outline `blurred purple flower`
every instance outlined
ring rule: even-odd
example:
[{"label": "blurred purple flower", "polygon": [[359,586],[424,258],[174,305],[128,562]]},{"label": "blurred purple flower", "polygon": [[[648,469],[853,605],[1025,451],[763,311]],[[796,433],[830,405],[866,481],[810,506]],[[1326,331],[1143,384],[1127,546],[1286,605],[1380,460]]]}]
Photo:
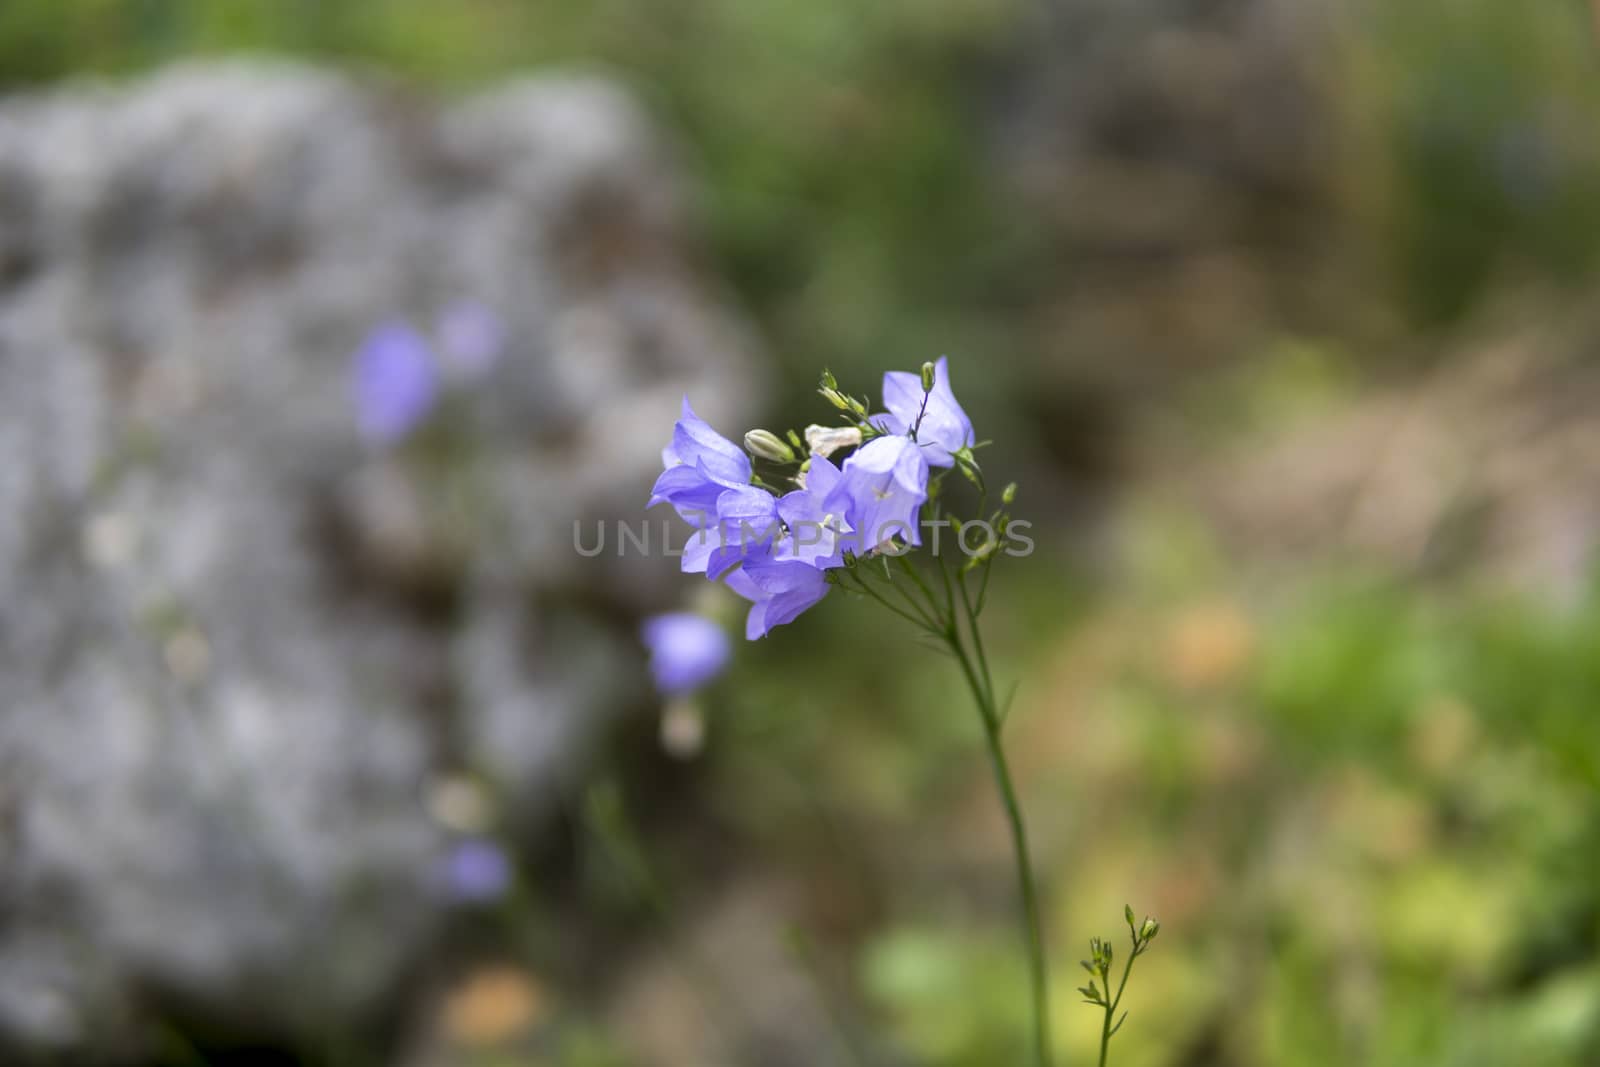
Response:
[{"label": "blurred purple flower", "polygon": [[975,433],[970,420],[954,396],[950,383],[947,357],[940,357],[935,364],[935,384],[931,391],[924,395],[920,375],[906,372],[885,372],[882,389],[884,405],[889,412],[872,417],[871,423],[889,434],[907,435],[915,428],[917,441],[928,463],[937,466],[953,466],[952,453],[976,443]]},{"label": "blurred purple flower", "polygon": [[717,512],[718,499],[724,491],[749,486],[752,472],[750,460],[740,447],[719,434],[696,415],[685,396],[682,402],[681,416],[675,425],[672,442],[663,450],[662,457],[665,469],[652,488],[647,508],[663,502],[670,503],[684,518],[698,527],[704,526]]},{"label": "blurred purple flower", "polygon": [[916,443],[904,436],[885,436],[870,441],[846,459],[835,495],[843,494],[848,500],[848,520],[854,529],[855,551],[865,555],[899,533],[912,545],[920,545],[918,513],[928,494],[929,464]]},{"label": "blurred purple flower", "polygon": [[641,629],[641,636],[650,653],[650,665],[657,689],[665,696],[678,696],[699,688],[710,682],[724,670],[730,657],[729,641],[723,629],[711,620],[696,614],[680,612],[655,616],[646,620]]},{"label": "blurred purple flower", "polygon": [[415,329],[403,322],[388,322],[377,327],[369,334],[355,355],[352,386],[358,426],[363,436],[377,445],[393,445],[403,439],[425,420],[435,405],[438,391],[437,372],[432,354],[425,340]]},{"label": "blurred purple flower", "polygon": [[503,896],[510,886],[512,879],[511,864],[502,848],[487,838],[471,838],[458,843],[443,861],[442,879],[449,896],[458,901],[473,903],[491,901]]},{"label": "blurred purple flower", "polygon": [[503,321],[492,311],[479,303],[464,301],[450,305],[441,315],[435,327],[445,368],[452,376],[463,381],[476,381],[485,376],[498,362],[505,348],[506,332]]}]

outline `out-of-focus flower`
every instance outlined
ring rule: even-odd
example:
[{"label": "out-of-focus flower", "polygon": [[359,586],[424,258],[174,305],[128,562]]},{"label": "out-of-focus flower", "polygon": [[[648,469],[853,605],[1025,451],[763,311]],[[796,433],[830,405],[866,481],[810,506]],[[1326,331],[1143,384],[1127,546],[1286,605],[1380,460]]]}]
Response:
[{"label": "out-of-focus flower", "polygon": [[657,689],[667,697],[682,695],[704,686],[714,679],[725,669],[730,657],[730,647],[726,632],[711,620],[693,613],[679,612],[655,616],[646,620],[641,629],[641,636],[650,653],[650,666]]},{"label": "out-of-focus flower", "polygon": [[838,489],[849,501],[848,518],[859,544],[857,551],[863,554],[879,547],[896,535],[903,536],[910,545],[920,545],[917,513],[927,498],[929,465],[918,445],[906,436],[888,436],[873,439],[845,460]]},{"label": "out-of-focus flower", "polygon": [[669,503],[684,517],[698,526],[705,525],[705,517],[716,515],[718,499],[725,490],[750,486],[752,470],[749,458],[738,445],[720,435],[696,415],[686,396],[682,402],[681,416],[675,425],[672,442],[663,450],[662,457],[665,469],[654,484],[647,507],[663,502]]},{"label": "out-of-focus flower", "polygon": [[446,1000],[443,1015],[443,1029],[453,1040],[474,1048],[487,1048],[511,1041],[543,1023],[550,1012],[549,999],[542,985],[531,975],[519,969],[498,966],[477,972],[450,992]]},{"label": "out-of-focus flower", "polygon": [[664,707],[660,723],[659,734],[661,745],[668,754],[680,759],[690,759],[700,754],[704,747],[706,732],[705,718],[699,706],[691,699],[674,699]]},{"label": "out-of-focus flower", "polygon": [[449,775],[436,780],[430,785],[427,795],[427,807],[434,820],[444,827],[457,832],[473,834],[483,831],[493,821],[492,801],[482,786],[470,778],[458,775]]},{"label": "out-of-focus flower", "polygon": [[976,437],[970,420],[954,396],[950,383],[947,357],[942,357],[934,363],[934,388],[924,393],[922,375],[905,372],[885,372],[882,389],[884,405],[889,412],[873,416],[871,423],[888,434],[909,435],[915,429],[915,437],[928,463],[937,466],[953,466],[953,453],[976,444]]},{"label": "out-of-focus flower", "polygon": [[450,897],[459,901],[473,903],[492,901],[504,895],[512,882],[512,871],[509,859],[499,845],[486,838],[471,838],[456,844],[445,859],[442,872],[444,885]]},{"label": "out-of-focus flower", "polygon": [[438,386],[436,366],[427,342],[414,328],[403,322],[390,322],[379,326],[369,334],[355,355],[353,371],[353,396],[359,430],[367,440],[380,445],[392,445],[405,438],[430,414],[437,400]]},{"label": "out-of-focus flower", "polygon": [[467,300],[448,306],[437,321],[436,331],[446,372],[460,381],[479,381],[497,364],[504,351],[506,340],[505,326],[499,316],[483,305]]}]

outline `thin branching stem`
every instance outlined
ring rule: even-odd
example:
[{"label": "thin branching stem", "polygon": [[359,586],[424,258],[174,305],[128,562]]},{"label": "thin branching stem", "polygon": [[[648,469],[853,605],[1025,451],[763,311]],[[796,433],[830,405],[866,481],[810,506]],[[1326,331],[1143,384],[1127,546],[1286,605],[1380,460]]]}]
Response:
[{"label": "thin branching stem", "polygon": [[856,584],[845,587],[862,593],[870,597],[895,614],[920,627],[933,629],[938,632],[937,627],[925,616],[913,614],[888,599],[871,584],[859,575],[853,575]]},{"label": "thin branching stem", "polygon": [[1114,1028],[1112,1021],[1123,996],[1129,977],[1133,963],[1143,949],[1137,935],[1134,936],[1132,949],[1127,958],[1115,997],[1105,1001],[1105,1009],[1100,1050],[1098,1063],[1099,1067],[1106,1067],[1110,1039],[1121,1025],[1119,1021]]}]

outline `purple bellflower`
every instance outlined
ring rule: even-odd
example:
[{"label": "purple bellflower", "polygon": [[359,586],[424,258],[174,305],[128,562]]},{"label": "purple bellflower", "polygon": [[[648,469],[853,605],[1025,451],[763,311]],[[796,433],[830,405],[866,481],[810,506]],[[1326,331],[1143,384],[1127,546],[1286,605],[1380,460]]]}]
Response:
[{"label": "purple bellflower", "polygon": [[414,328],[403,322],[389,322],[379,326],[369,334],[355,355],[352,384],[358,427],[363,437],[375,444],[389,447],[402,440],[426,419],[436,404],[438,392],[437,372],[433,356],[425,340]]},{"label": "purple bellflower", "polygon": [[730,658],[730,645],[725,631],[710,619],[691,613],[679,612],[655,616],[646,620],[641,629],[641,637],[650,653],[650,666],[656,687],[663,696],[670,697],[684,695],[709,683],[725,669]]},{"label": "purple bellflower", "polygon": [[970,420],[954,396],[950,383],[947,357],[940,357],[935,363],[934,389],[924,394],[920,375],[906,372],[885,372],[882,389],[884,405],[889,412],[872,417],[871,423],[887,434],[909,436],[915,429],[915,438],[929,464],[944,467],[953,466],[953,453],[976,444],[976,437]]},{"label": "purple bellflower", "polygon": [[706,573],[712,579],[720,578],[732,567],[744,562],[765,559],[771,555],[774,542],[780,533],[777,499],[768,492],[753,485],[725,491],[718,497],[715,526],[719,543],[708,555]]},{"label": "purple bellflower", "polygon": [[750,460],[740,447],[720,435],[696,415],[685,396],[680,418],[675,425],[672,442],[663,450],[662,457],[665,469],[653,486],[648,506],[669,502],[686,520],[703,529],[717,516],[718,499],[726,490],[749,487],[752,471]]},{"label": "purple bellflower", "polygon": [[792,621],[826,596],[830,587],[823,571],[801,560],[782,561],[768,558],[749,560],[729,577],[727,584],[738,594],[753,602],[746,623],[746,639],[754,640],[764,636],[774,628]]},{"label": "purple bellflower", "polygon": [[916,443],[903,436],[878,437],[855,451],[845,462],[836,495],[841,493],[849,502],[848,518],[855,531],[858,555],[880,548],[897,534],[912,545],[920,545],[918,514],[928,495],[929,463]]},{"label": "purple bellflower", "polygon": [[777,501],[777,510],[788,532],[773,551],[774,558],[780,561],[798,560],[818,569],[828,569],[842,565],[844,550],[850,545],[847,536],[853,529],[849,519],[851,500],[842,490],[842,473],[825,455],[813,454],[803,488],[787,493]]}]

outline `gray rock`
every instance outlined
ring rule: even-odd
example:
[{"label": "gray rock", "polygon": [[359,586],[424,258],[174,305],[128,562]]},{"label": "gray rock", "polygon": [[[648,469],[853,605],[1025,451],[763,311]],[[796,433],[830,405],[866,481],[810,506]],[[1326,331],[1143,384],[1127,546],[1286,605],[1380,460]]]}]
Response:
[{"label": "gray rock", "polygon": [[[726,421],[758,390],[750,339],[686,264],[682,195],[670,160],[628,98],[599,80],[530,80],[444,110],[385,88],[291,66],[182,67],[131,87],[87,86],[0,102],[0,856],[0,1040],[21,1048],[135,1056],[143,1013],[179,1003],[223,1024],[304,1037],[375,1008],[438,935],[446,907],[434,875],[449,838],[423,799],[439,774],[477,774],[526,821],[580,776],[595,731],[643,693],[631,621],[678,580],[671,564],[630,572],[573,553],[572,520],[637,515],[680,394],[691,391],[705,416]],[[506,328],[505,352],[482,378],[450,388],[428,424],[397,449],[374,448],[358,436],[349,386],[351,355],[374,322],[404,316],[426,330],[444,307],[466,299],[494,312]]]}]

